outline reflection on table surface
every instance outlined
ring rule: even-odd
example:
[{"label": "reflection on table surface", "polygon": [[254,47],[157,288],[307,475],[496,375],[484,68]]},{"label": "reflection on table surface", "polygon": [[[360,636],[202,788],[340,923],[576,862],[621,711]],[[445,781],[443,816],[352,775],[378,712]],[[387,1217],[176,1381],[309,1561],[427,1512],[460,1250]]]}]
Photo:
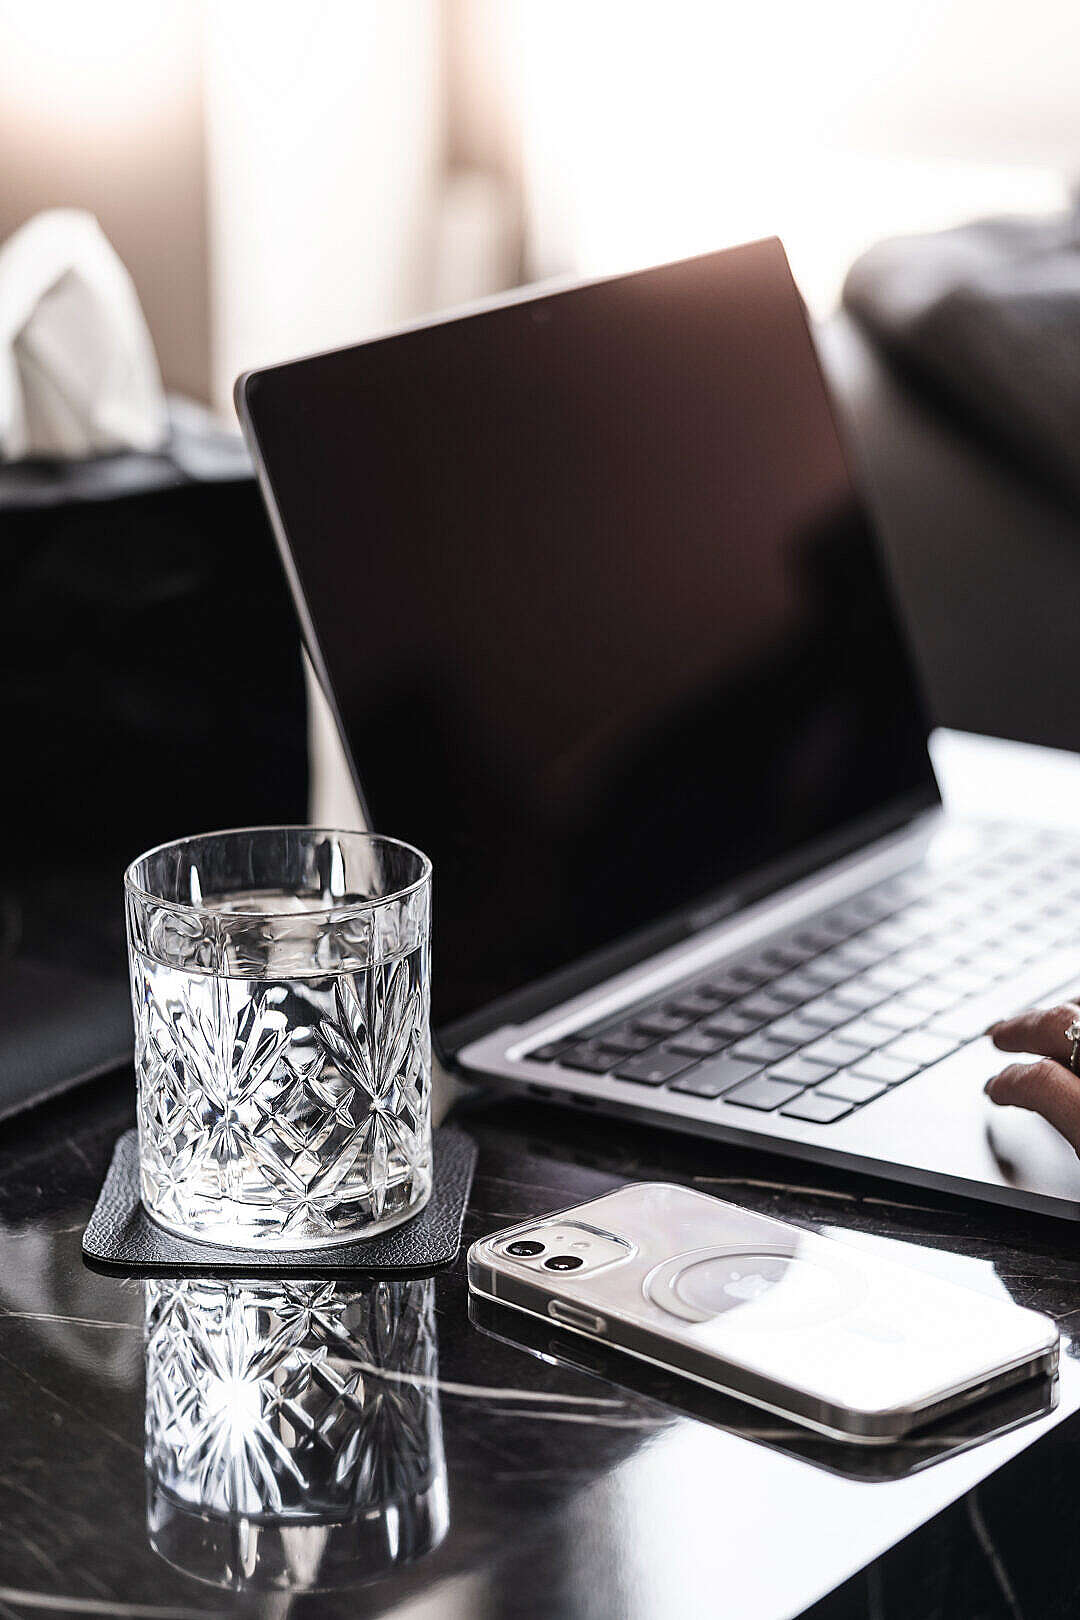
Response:
[{"label": "reflection on table surface", "polygon": [[1080,1367],[1067,1336],[1080,1315],[1080,1250],[1074,1229],[637,1128],[508,1103],[472,1110],[464,1121],[481,1148],[466,1238],[588,1199],[629,1177],[679,1180],[927,1267],[1054,1314],[1066,1332],[1058,1409],[889,1480],[844,1477],[803,1433],[743,1408],[699,1410],[671,1390],[638,1388],[493,1338],[469,1323],[463,1258],[435,1278],[317,1283],[138,1280],[88,1270],[79,1243],[118,1133],[130,1123],[130,1075],[0,1129],[0,1389],[6,1448],[0,1479],[0,1616],[24,1614],[30,1604],[68,1614],[365,1616],[394,1613],[401,1620],[583,1615],[592,1620],[674,1620],[718,1611],[764,1620],[797,1614],[843,1580],[851,1583],[819,1615],[1039,1617],[1062,1613],[1063,1595],[1080,1596],[1078,1424],[1064,1420],[1080,1405]]},{"label": "reflection on table surface", "polygon": [[785,1421],[735,1397],[720,1393],[692,1380],[611,1349],[480,1296],[469,1297],[469,1318],[480,1331],[548,1362],[588,1374],[627,1393],[662,1402],[676,1412],[843,1477],[867,1482],[899,1480],[1055,1411],[1058,1398],[1058,1375],[1019,1378],[1015,1385],[889,1445],[865,1447],[837,1441]]},{"label": "reflection on table surface", "polygon": [[199,1579],[241,1590],[307,1590],[345,1587],[377,1578],[432,1551],[448,1528],[447,1486],[438,1397],[433,1283],[431,1279],[366,1283],[235,1281],[185,1278],[145,1282],[147,1518],[151,1545],[169,1564]]}]

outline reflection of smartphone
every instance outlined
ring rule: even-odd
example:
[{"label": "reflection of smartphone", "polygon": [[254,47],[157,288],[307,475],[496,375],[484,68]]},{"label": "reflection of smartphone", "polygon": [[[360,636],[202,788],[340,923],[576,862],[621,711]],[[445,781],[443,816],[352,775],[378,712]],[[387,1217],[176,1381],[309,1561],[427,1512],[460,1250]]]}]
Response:
[{"label": "reflection of smartphone", "polygon": [[761,1406],[834,1438],[866,1444],[887,1444],[1028,1376],[1045,1375],[1057,1368],[1058,1330],[1042,1316],[808,1230],[770,1219],[677,1185],[632,1184],[584,1205],[504,1230],[472,1245],[467,1261],[472,1291]]},{"label": "reflection of smartphone", "polygon": [[866,1483],[896,1481],[1051,1414],[1058,1403],[1057,1373],[1031,1377],[1026,1368],[1017,1372],[1016,1381],[888,1445],[857,1446],[812,1432],[786,1419],[764,1428],[762,1414],[744,1402],[701,1383],[583,1337],[474,1293],[469,1299],[469,1318],[474,1327],[505,1345],[613,1385],[627,1394],[666,1406],[670,1414],[689,1417],[844,1478]]}]

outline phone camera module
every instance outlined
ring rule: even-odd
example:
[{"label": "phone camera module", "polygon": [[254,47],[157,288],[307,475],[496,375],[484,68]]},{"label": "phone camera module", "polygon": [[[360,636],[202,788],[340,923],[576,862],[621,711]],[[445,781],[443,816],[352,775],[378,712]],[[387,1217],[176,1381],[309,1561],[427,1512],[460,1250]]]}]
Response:
[{"label": "phone camera module", "polygon": [[532,1240],[516,1240],[507,1245],[507,1253],[516,1257],[533,1257],[542,1253],[545,1247],[543,1243]]},{"label": "phone camera module", "polygon": [[569,1271],[581,1267],[584,1263],[581,1257],[576,1255],[554,1255],[544,1261],[544,1266],[548,1269],[560,1271]]}]

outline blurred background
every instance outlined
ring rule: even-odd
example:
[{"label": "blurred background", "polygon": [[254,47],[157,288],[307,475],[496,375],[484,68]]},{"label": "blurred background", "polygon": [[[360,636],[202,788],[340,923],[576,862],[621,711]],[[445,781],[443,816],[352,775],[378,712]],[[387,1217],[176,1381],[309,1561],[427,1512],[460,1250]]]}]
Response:
[{"label": "blurred background", "polygon": [[904,7],[836,0],[763,6],[612,0],[253,0],[0,0],[0,239],[44,206],[72,203],[93,211],[134,278],[168,387],[225,410],[239,369],[358,339],[387,325],[542,276],[620,270],[776,232],[784,239],[805,297],[820,317],[835,307],[848,265],[877,238],[941,228],[981,214],[1047,212],[1064,205],[1080,156],[1080,17],[1070,0],[910,0]]},{"label": "blurred background", "polygon": [[1080,214],[1071,188],[1080,169],[1080,15],[1073,0],[817,0],[762,5],[604,0],[0,0],[0,557],[7,609],[0,649],[0,730],[16,779],[0,854],[0,1110],[123,1061],[131,1048],[119,876],[138,850],[206,828],[309,819],[347,825],[357,814],[332,727],[302,661],[296,626],[231,402],[240,370],[363,339],[388,327],[541,278],[617,272],[774,233],[782,238],[811,314],[829,386],[878,525],[936,722],[1069,749],[1080,749],[1080,689],[1073,650],[1080,585]]}]

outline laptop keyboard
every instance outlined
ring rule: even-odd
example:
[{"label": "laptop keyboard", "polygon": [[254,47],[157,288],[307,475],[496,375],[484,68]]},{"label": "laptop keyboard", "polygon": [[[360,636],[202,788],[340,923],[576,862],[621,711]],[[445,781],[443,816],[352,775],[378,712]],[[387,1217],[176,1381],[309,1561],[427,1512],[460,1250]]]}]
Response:
[{"label": "laptop keyboard", "polygon": [[587,1029],[526,1052],[528,1059],[626,1082],[824,1125],[843,1120],[983,1033],[989,1023],[1010,1010],[1007,981],[1077,940],[1075,910],[1080,897],[1080,850],[1072,840],[1045,832],[1005,844],[961,872],[918,867],[880,883],[797,928]]}]

